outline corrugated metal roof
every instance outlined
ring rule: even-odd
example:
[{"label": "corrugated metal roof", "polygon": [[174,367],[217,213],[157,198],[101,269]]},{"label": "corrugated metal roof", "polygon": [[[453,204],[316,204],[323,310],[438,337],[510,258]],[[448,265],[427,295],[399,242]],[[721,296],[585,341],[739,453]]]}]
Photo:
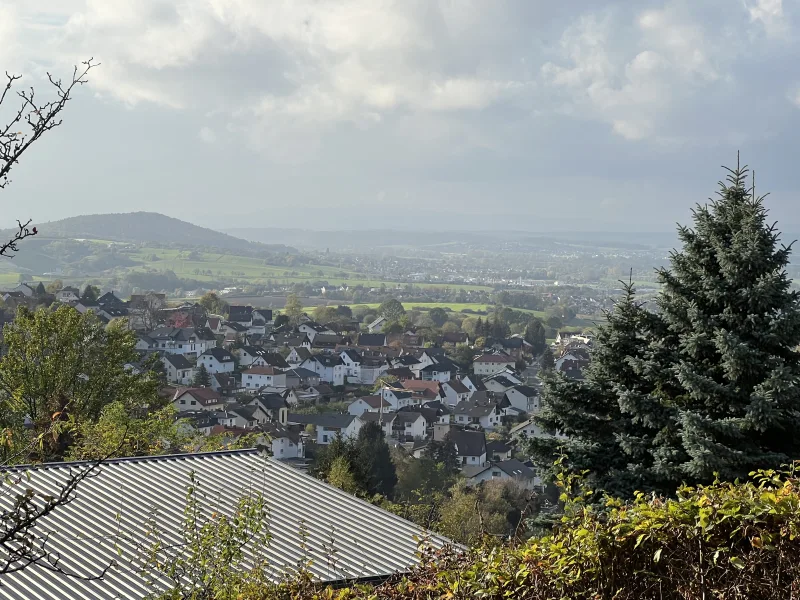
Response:
[{"label": "corrugated metal roof", "polygon": [[[112,560],[119,563],[101,581],[82,581],[34,566],[0,578],[0,599],[140,599],[153,590],[148,588],[135,567],[138,555],[135,544],[119,536],[120,527],[135,539],[143,538],[147,519],[154,515],[169,544],[180,544],[189,474],[194,470],[207,510],[230,514],[239,499],[250,491],[263,493],[269,509],[269,530],[273,539],[265,551],[275,580],[306,556],[313,561],[310,571],[321,581],[377,577],[403,571],[416,563],[420,537],[437,548],[449,542],[445,538],[430,535],[416,525],[252,450],[236,451],[111,460],[101,466],[98,474],[80,483],[75,501],[54,511],[39,523],[40,531],[53,531],[48,547],[60,554],[63,569],[88,576],[101,572]],[[28,470],[31,479],[19,485],[53,495],[80,463],[57,463]],[[307,531],[307,553],[301,549],[301,527]],[[330,566],[331,540],[335,549],[336,567]],[[7,507],[12,499],[6,494],[0,500],[0,506]]]}]

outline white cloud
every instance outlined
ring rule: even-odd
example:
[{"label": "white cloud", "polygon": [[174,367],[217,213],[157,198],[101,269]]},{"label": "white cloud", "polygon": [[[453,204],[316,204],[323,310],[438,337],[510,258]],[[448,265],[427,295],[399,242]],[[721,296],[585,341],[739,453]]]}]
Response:
[{"label": "white cloud", "polygon": [[203,126],[198,133],[198,137],[204,142],[208,144],[213,144],[217,139],[216,133],[210,128],[206,126]]},{"label": "white cloud", "polygon": [[755,0],[755,2],[748,5],[748,10],[751,22],[755,22],[760,23],[763,27],[768,36],[782,36],[789,30],[785,18],[782,0]]}]

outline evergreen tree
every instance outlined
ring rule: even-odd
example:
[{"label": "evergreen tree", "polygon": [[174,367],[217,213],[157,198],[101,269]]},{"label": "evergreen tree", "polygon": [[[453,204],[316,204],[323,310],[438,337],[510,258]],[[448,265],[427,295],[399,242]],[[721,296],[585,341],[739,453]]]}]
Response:
[{"label": "evergreen tree", "polygon": [[737,166],[720,185],[719,198],[694,210],[694,228],[680,227],[678,232],[684,248],[671,254],[671,268],[657,271],[662,288],[657,304],[663,325],[652,337],[653,355],[645,366],[661,394],[661,403],[674,408],[676,425],[655,451],[658,469],[674,481],[708,482],[717,472],[724,479],[734,479],[760,467],[774,467],[800,457],[800,389],[795,385],[800,377],[800,357],[795,349],[800,343],[799,299],[786,272],[791,248],[779,244],[779,234],[774,225],[769,224],[762,197],[756,197],[754,187],[746,187],[747,168]]},{"label": "evergreen tree", "polygon": [[211,377],[205,366],[206,365],[201,364],[194,377],[193,382],[194,387],[209,387],[211,384]]},{"label": "evergreen tree", "polygon": [[557,432],[562,435],[538,437],[529,441],[530,449],[538,464],[549,465],[563,452],[568,457],[569,465],[577,471],[588,470],[594,489],[625,497],[637,490],[659,489],[660,483],[652,472],[653,459],[650,451],[654,437],[666,419],[657,403],[649,402],[651,388],[638,372],[636,360],[647,355],[648,346],[645,334],[650,325],[651,315],[636,302],[633,284],[623,284],[624,295],[606,315],[606,322],[598,328],[592,362],[586,370],[584,380],[576,381],[551,371],[545,373],[543,399],[544,409],[536,422],[544,431]]},{"label": "evergreen tree", "polygon": [[391,496],[397,481],[396,471],[383,430],[378,423],[371,422],[365,424],[360,430],[355,443],[355,458],[353,462],[356,472],[356,479],[363,481],[365,490],[371,494],[381,494],[385,496]]},{"label": "evergreen tree", "polygon": [[455,445],[451,439],[449,434],[446,434],[443,441],[432,440],[423,454],[438,464],[441,464],[446,474],[455,474],[460,466]]},{"label": "evergreen tree", "polygon": [[533,318],[526,326],[524,332],[524,338],[532,347],[532,352],[535,356],[541,354],[544,350],[546,346],[546,332],[543,324],[539,319]]},{"label": "evergreen tree", "polygon": [[542,353],[540,361],[540,366],[542,371],[545,372],[552,371],[555,365],[555,361],[552,350],[548,347],[545,347]]},{"label": "evergreen tree", "polygon": [[36,288],[35,293],[36,296],[39,297],[45,296],[47,292],[42,282],[39,282]]}]

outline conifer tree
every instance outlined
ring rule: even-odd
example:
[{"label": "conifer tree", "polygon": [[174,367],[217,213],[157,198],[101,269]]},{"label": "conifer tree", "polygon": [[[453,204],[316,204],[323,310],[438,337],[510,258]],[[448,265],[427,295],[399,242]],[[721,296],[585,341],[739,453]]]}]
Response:
[{"label": "conifer tree", "polygon": [[194,377],[193,384],[196,387],[209,387],[211,384],[211,378],[209,373],[204,364],[201,364]]},{"label": "conifer tree", "polygon": [[653,463],[650,451],[655,435],[663,424],[665,416],[658,405],[651,404],[648,385],[637,370],[635,359],[644,357],[647,351],[646,331],[651,317],[636,300],[633,284],[623,284],[624,295],[606,315],[606,323],[598,327],[592,362],[586,371],[584,380],[576,381],[556,373],[546,374],[543,398],[545,408],[537,420],[543,430],[561,434],[536,438],[530,441],[530,448],[537,462],[544,465],[550,464],[562,452],[567,456],[570,466],[578,471],[589,471],[593,488],[625,497],[637,490],[657,489],[659,483],[649,468]]},{"label": "conifer tree", "polygon": [[646,366],[662,396],[661,403],[674,410],[676,423],[671,435],[664,436],[655,451],[657,467],[664,474],[694,482],[709,482],[717,472],[724,479],[743,477],[758,467],[773,467],[800,457],[800,357],[795,349],[800,343],[800,317],[798,292],[792,291],[787,271],[791,247],[780,245],[776,225],[768,223],[763,198],[756,196],[754,186],[746,188],[747,168],[737,165],[720,185],[719,198],[694,210],[694,228],[680,227],[678,232],[684,248],[671,254],[671,268],[661,268],[658,273],[662,289],[657,302],[663,330],[652,336],[653,355]]}]

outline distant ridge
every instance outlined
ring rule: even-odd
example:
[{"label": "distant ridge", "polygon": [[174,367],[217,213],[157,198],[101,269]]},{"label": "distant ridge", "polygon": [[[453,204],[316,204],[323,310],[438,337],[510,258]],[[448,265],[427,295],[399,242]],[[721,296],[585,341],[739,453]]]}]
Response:
[{"label": "distant ridge", "polygon": [[77,216],[46,223],[36,223],[41,238],[97,239],[121,242],[140,243],[174,244],[189,246],[205,246],[230,250],[244,250],[255,251],[260,250],[296,253],[294,248],[284,245],[263,244],[249,241],[158,213],[150,212],[132,212],[128,213],[98,214]]}]

